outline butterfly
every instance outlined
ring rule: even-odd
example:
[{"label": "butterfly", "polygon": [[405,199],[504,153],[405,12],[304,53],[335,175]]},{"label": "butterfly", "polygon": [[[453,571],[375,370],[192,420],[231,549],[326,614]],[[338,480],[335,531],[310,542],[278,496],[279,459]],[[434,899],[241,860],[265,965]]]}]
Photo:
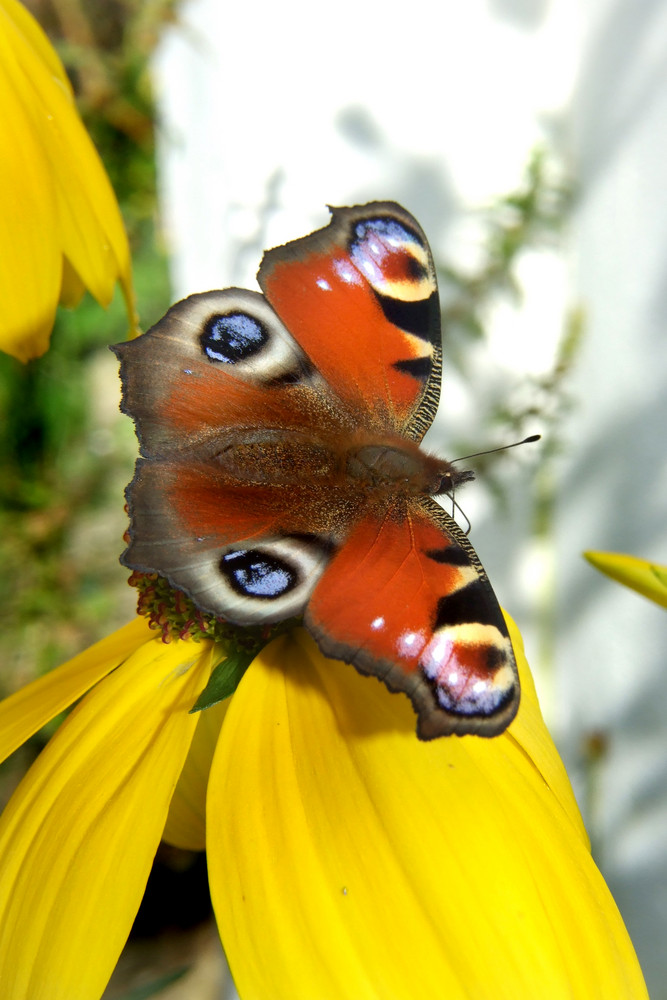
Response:
[{"label": "butterfly", "polygon": [[434,263],[424,231],[410,213],[394,202],[376,202],[361,206],[333,209],[329,226],[264,253],[257,277],[261,293],[237,288],[194,294],[174,305],[157,324],[136,340],[113,347],[121,362],[122,408],[135,422],[141,455],[127,493],[130,543],[120,560],[127,568],[163,576],[204,612],[238,625],[272,624],[299,615],[325,656],[349,662],[361,673],[377,675],[391,691],[406,692],[417,715],[417,734],[423,741],[450,734],[499,735],[512,720],[519,704],[519,679],[506,624],[485,572],[465,533],[433,497],[450,496],[474,475],[419,448],[438,406],[442,362],[439,301]]}]

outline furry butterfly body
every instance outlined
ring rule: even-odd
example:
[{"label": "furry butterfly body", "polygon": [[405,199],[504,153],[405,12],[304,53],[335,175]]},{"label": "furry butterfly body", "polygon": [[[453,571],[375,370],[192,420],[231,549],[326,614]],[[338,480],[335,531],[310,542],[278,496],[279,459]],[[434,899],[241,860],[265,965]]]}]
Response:
[{"label": "furry butterfly body", "polygon": [[511,722],[519,701],[518,677],[505,623],[483,568],[465,534],[433,499],[472,477],[418,446],[438,407],[441,362],[439,306],[435,272],[426,236],[412,216],[395,203],[375,203],[334,211],[330,226],[265,254],[257,277],[264,295],[236,288],[194,295],[175,305],[157,325],[136,340],[113,348],[120,359],[124,409],[135,421],[142,454],[128,492],[131,541],[121,561],[132,569],[160,574],[204,611],[239,625],[276,622],[299,614],[325,654],[346,661],[409,696],[418,715],[417,732],[423,740],[453,733],[498,734]]}]

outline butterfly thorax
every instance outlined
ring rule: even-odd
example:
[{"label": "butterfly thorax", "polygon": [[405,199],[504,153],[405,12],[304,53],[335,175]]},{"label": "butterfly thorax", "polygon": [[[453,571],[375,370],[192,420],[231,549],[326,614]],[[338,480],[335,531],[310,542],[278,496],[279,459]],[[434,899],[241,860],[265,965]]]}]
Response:
[{"label": "butterfly thorax", "polygon": [[407,439],[393,435],[380,436],[361,431],[352,437],[320,436],[266,429],[237,432],[234,441],[216,454],[216,462],[225,476],[245,485],[253,484],[304,488],[309,485],[318,492],[325,488],[349,488],[380,496],[385,495],[397,497],[432,496],[451,492],[458,484],[472,478],[472,473],[457,471],[450,462],[429,454]]}]

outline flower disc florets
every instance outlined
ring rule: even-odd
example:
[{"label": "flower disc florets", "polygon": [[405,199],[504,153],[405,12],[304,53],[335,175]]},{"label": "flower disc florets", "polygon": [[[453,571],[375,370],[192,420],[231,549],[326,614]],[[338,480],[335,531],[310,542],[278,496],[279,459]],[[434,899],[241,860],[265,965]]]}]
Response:
[{"label": "flower disc florets", "polygon": [[217,650],[216,661],[209,683],[198,699],[193,712],[208,707],[233,693],[250,663],[273,638],[300,623],[295,618],[272,625],[240,626],[202,612],[185,593],[176,589],[165,579],[157,575],[133,571],[127,582],[138,592],[137,613],[148,620],[150,628],[160,632],[163,643],[169,643],[177,639],[198,642],[209,640],[214,642]]}]

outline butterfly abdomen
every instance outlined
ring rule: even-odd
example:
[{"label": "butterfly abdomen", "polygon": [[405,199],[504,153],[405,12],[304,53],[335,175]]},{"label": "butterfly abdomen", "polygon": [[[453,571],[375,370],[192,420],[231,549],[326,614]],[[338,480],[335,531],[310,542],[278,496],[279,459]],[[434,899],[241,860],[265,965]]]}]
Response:
[{"label": "butterfly abdomen", "polygon": [[325,483],[333,483],[338,475],[338,456],[331,446],[321,441],[294,433],[290,436],[270,431],[253,431],[235,441],[215,456],[214,460],[224,475],[245,484],[270,484],[275,486],[312,485],[319,488]]}]

